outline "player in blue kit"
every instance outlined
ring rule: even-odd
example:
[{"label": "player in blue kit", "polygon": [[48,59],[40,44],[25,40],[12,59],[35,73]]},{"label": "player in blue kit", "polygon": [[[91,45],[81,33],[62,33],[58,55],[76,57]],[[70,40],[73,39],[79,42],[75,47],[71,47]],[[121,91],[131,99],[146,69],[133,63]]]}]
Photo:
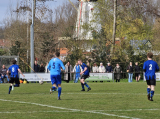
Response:
[{"label": "player in blue kit", "polygon": [[91,89],[87,83],[86,84],[85,79],[89,77],[89,70],[86,64],[82,62],[83,61],[79,59],[78,62],[79,66],[80,64],[83,70],[80,74],[81,75],[82,75],[80,80],[82,88],[81,92],[82,91],[85,91],[84,85],[89,89],[87,91],[91,90]]},{"label": "player in blue kit", "polygon": [[61,74],[61,67],[64,71],[65,69],[65,68],[62,61],[59,59],[60,55],[59,51],[58,53],[57,51],[55,54],[56,57],[51,59],[47,67],[49,69],[50,73],[52,86],[50,90],[50,94],[54,91],[56,91],[57,89],[57,85],[58,83],[58,100],[61,100],[60,95],[61,97],[61,89],[62,91],[61,84],[61,77],[60,72]]},{"label": "player in blue kit", "polygon": [[[12,61],[13,65],[8,68],[7,74],[9,74],[10,71],[11,75],[10,73],[10,79],[9,83],[11,83],[10,87],[9,85],[9,90],[8,94],[10,94],[12,88],[13,91],[14,87],[20,87],[19,77],[18,72],[22,74],[23,77],[25,77],[19,68],[19,66],[15,63],[18,61],[14,60]],[[15,85],[12,84],[15,82]]]},{"label": "player in blue kit", "polygon": [[154,53],[148,53],[147,56],[148,60],[144,62],[143,67],[144,73],[145,71],[145,76],[148,87],[147,90],[148,95],[147,96],[148,100],[153,101],[153,97],[156,84],[156,77],[155,72],[159,71],[159,69],[158,64],[154,61],[152,60],[153,54]]}]

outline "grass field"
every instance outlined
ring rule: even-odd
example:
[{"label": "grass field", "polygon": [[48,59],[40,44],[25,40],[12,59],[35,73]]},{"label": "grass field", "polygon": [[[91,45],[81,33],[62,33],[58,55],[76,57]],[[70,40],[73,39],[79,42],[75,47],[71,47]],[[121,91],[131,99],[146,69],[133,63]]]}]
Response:
[{"label": "grass field", "polygon": [[89,83],[92,90],[88,92],[87,91],[83,92],[79,91],[81,90],[80,83],[76,84],[72,83],[67,84],[65,83],[62,84],[62,97],[61,95],[62,100],[57,100],[57,92],[52,93],[54,94],[49,94],[49,89],[52,85],[48,83],[44,83],[43,85],[35,84],[21,84],[21,88],[16,88],[12,91],[10,95],[7,94],[8,90],[9,84],[0,84],[0,119],[107,119],[105,118],[112,119],[130,118],[135,119],[160,119],[160,82],[157,82],[157,84],[153,102],[147,101],[146,90],[146,82],[135,82],[131,83],[123,82],[120,83],[106,82],[103,83]]}]

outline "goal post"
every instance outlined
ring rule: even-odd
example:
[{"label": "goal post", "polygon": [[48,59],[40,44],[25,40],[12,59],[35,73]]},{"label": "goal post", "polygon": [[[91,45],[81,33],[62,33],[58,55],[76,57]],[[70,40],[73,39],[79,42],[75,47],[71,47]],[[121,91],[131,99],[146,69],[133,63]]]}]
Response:
[{"label": "goal post", "polygon": [[19,64],[19,56],[0,56],[0,68],[1,68],[3,64],[4,66],[5,64],[6,68],[10,68],[8,67],[12,65],[12,61],[15,60],[17,61],[17,64]]}]

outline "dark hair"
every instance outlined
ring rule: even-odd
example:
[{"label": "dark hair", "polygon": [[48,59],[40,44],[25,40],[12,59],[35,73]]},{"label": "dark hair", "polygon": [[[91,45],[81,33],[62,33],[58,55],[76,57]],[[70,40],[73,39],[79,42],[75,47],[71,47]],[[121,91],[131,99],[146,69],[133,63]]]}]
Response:
[{"label": "dark hair", "polygon": [[57,58],[58,57],[60,56],[60,52],[57,51],[55,54]]},{"label": "dark hair", "polygon": [[153,53],[149,52],[147,55],[148,58],[152,58],[153,57]]},{"label": "dark hair", "polygon": [[12,62],[13,64],[17,64],[15,63],[18,61],[14,60]]}]

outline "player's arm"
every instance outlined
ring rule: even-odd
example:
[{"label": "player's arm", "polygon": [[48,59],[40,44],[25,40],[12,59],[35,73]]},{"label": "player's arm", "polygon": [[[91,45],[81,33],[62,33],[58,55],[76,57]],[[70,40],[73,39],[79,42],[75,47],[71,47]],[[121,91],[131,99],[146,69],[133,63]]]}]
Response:
[{"label": "player's arm", "polygon": [[50,66],[51,63],[49,61],[47,68],[50,72],[51,69],[51,64]]},{"label": "player's arm", "polygon": [[146,67],[144,62],[143,67],[143,71],[146,72]]},{"label": "player's arm", "polygon": [[83,68],[85,69],[80,73],[80,75],[84,73],[87,69],[87,67]]},{"label": "player's arm", "polygon": [[18,71],[23,77],[25,77],[19,68]]},{"label": "player's arm", "polygon": [[65,67],[62,61],[61,60],[60,64],[64,72],[65,68]]}]

